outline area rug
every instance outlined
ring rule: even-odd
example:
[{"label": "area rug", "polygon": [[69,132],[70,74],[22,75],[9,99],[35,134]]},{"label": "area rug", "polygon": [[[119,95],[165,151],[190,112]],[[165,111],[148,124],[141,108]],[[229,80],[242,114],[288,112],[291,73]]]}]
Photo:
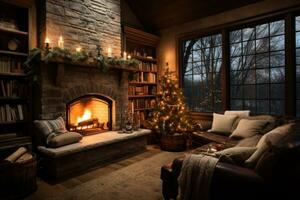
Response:
[{"label": "area rug", "polygon": [[151,157],[125,167],[121,169],[111,173],[106,176],[102,176],[98,178],[82,184],[71,189],[67,190],[62,194],[57,194],[57,196],[48,199],[82,200],[158,200],[163,199],[162,194],[161,188],[160,171],[161,166],[170,162],[175,158],[181,155],[183,153],[163,152],[159,152],[159,153]]}]

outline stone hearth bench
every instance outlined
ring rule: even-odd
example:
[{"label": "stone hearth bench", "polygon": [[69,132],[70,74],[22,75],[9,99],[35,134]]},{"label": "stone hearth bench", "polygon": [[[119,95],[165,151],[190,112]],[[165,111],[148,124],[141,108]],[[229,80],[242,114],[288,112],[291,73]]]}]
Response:
[{"label": "stone hearth bench", "polygon": [[86,136],[78,143],[72,144],[57,148],[49,148],[42,146],[37,147],[42,160],[41,164],[43,169],[43,175],[51,179],[56,179],[69,176],[90,168],[111,162],[112,161],[128,155],[142,151],[146,149],[147,137],[151,132],[151,130],[145,129],[141,129],[129,134],[118,133],[117,131],[110,131],[90,136]]}]

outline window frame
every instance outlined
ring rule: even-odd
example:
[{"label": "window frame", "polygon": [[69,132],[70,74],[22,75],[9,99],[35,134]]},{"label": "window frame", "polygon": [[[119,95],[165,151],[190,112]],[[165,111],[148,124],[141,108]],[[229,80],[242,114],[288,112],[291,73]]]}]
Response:
[{"label": "window frame", "polygon": [[[300,7],[288,9],[283,11],[275,12],[242,20],[207,28],[208,29],[185,33],[176,36],[177,60],[179,79],[179,84],[182,88],[183,84],[182,63],[183,50],[182,45],[183,41],[199,38],[222,32],[222,58],[221,75],[222,109],[224,111],[230,108],[230,46],[229,35],[230,31],[242,29],[248,27],[252,27],[261,24],[279,20],[284,20],[285,24],[285,63],[285,89],[284,100],[285,102],[284,115],[291,116],[296,116],[296,66],[295,29],[295,17],[300,15]],[[200,116],[211,117],[213,113],[205,113],[190,111],[191,115],[199,117]]]}]

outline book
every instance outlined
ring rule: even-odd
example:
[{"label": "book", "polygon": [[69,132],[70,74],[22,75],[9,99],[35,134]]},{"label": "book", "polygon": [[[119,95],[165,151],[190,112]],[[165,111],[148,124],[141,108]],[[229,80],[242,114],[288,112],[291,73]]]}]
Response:
[{"label": "book", "polygon": [[22,105],[17,105],[19,117],[19,120],[24,120],[23,112]]}]

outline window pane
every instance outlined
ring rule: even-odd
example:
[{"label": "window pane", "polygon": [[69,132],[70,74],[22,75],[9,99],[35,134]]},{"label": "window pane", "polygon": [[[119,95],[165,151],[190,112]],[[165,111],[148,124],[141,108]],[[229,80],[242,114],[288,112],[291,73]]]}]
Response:
[{"label": "window pane", "polygon": [[257,85],[257,99],[268,99],[269,97],[269,86],[268,84],[264,84],[262,85]]},{"label": "window pane", "polygon": [[258,100],[257,103],[257,114],[262,114],[271,112],[269,110],[270,104],[269,106],[269,101],[267,100]]},{"label": "window pane", "polygon": [[284,34],[285,28],[284,20],[279,20],[281,21],[278,21],[270,23],[270,33],[271,37],[273,35],[277,35]]},{"label": "window pane", "polygon": [[242,30],[242,35],[243,33],[242,38],[243,36],[243,41],[249,40],[253,40],[255,37],[255,29],[253,28],[246,28]]},{"label": "window pane", "polygon": [[241,100],[232,100],[231,103],[231,108],[234,110],[239,110],[243,109],[243,101]]},{"label": "window pane", "polygon": [[271,101],[271,111],[270,113],[274,115],[283,115],[284,113],[284,101],[279,100],[279,101],[277,100],[275,101]]},{"label": "window pane", "polygon": [[296,66],[296,81],[299,82],[300,82],[300,66]]},{"label": "window pane", "polygon": [[270,66],[273,67],[284,66],[285,64],[285,53],[284,51],[280,51],[278,52],[271,52],[270,59]]},{"label": "window pane", "polygon": [[272,84],[270,85],[271,93],[271,98],[274,99],[284,99],[285,92],[284,85],[285,84]]},{"label": "window pane", "polygon": [[250,99],[254,99],[256,98],[256,94],[255,85],[245,85],[244,88],[244,98]]},{"label": "window pane", "polygon": [[[281,20],[268,23],[259,24],[253,28],[247,28],[233,31],[230,33],[231,41],[236,43],[230,44],[231,51],[230,64],[231,64],[230,69],[231,109],[235,108],[250,109],[252,113],[267,114],[275,113],[277,115],[284,113],[284,108],[275,108],[275,105],[284,105],[285,89],[285,27],[284,20]],[[242,32],[242,48],[238,39],[234,39]],[[300,80],[300,69],[298,73],[299,78]],[[300,61],[300,52],[299,54],[299,63]]]},{"label": "window pane", "polygon": [[300,47],[300,32],[297,32],[296,35],[296,47]]},{"label": "window pane", "polygon": [[267,53],[265,54],[257,54],[256,57],[256,68],[267,68],[269,65],[269,54]]},{"label": "window pane", "polygon": [[264,24],[256,26],[256,38],[261,38],[270,36],[269,35],[269,24]]},{"label": "window pane", "polygon": [[[195,40],[190,40],[183,45],[185,54],[183,61],[183,70],[184,74],[183,85],[184,94],[186,98],[186,102],[189,109],[193,111],[202,112],[214,112],[220,111],[222,107],[221,102],[221,77],[220,72],[222,64],[222,48],[218,45],[222,45],[221,34],[199,38]],[[192,59],[187,59],[188,57],[192,57]]]},{"label": "window pane", "polygon": [[269,80],[273,83],[283,83],[285,80],[285,68],[283,67],[279,67],[281,68],[274,68],[270,69],[270,79],[272,80]]},{"label": "window pane", "polygon": [[269,38],[263,38],[265,39],[260,39],[256,40],[256,52],[259,53],[263,53],[269,51]]},{"label": "window pane", "polygon": [[236,30],[238,31],[234,31],[230,32],[230,43],[236,43],[241,41],[242,33],[241,35],[241,30]]},{"label": "window pane", "polygon": [[256,70],[256,75],[257,83],[268,83],[269,81],[269,69],[258,69],[260,70]]},{"label": "window pane", "polygon": [[242,53],[242,44],[240,43],[235,43],[237,44],[232,44],[231,47],[231,56],[240,56]]},{"label": "window pane", "polygon": [[285,48],[285,39],[284,35],[281,36],[271,37],[270,42],[270,49],[271,51],[282,50]]},{"label": "window pane", "polygon": [[299,16],[297,17],[296,18],[296,31],[300,31],[300,16]]},{"label": "window pane", "polygon": [[232,70],[236,70],[240,69],[240,67],[242,64],[242,57],[235,57],[231,59],[231,67],[230,65],[231,69]]}]

